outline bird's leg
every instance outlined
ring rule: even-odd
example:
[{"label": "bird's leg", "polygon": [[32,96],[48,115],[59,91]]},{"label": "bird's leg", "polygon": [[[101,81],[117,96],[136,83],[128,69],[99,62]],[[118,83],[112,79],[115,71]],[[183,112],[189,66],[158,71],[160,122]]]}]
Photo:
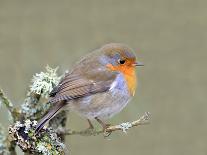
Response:
[{"label": "bird's leg", "polygon": [[102,128],[103,126],[103,131],[104,131],[111,125],[109,124],[108,124],[99,119],[100,118],[95,117],[95,118],[100,125],[101,123]]},{"label": "bird's leg", "polygon": [[87,120],[89,125],[89,129],[94,129],[94,127],[92,123],[88,118]]},{"label": "bird's leg", "polygon": [[87,119],[89,126],[88,128],[84,130],[84,133],[89,135],[94,133],[95,130],[93,125],[89,119]]}]

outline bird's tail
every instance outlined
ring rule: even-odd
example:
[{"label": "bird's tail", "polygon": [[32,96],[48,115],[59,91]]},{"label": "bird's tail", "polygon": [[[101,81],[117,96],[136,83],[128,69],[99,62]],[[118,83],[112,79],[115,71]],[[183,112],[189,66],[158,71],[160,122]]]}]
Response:
[{"label": "bird's tail", "polygon": [[39,122],[36,127],[35,132],[36,133],[38,133],[50,119],[54,116],[55,116],[55,115],[62,107],[66,105],[67,102],[66,101],[62,101],[57,103],[54,105],[55,106],[51,108],[48,112]]}]

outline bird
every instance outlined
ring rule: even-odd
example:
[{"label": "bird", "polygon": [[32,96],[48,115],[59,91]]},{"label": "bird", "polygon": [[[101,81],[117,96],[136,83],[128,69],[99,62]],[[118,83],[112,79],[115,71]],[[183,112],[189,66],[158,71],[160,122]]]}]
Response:
[{"label": "bird", "polygon": [[71,111],[73,111],[82,117],[88,120],[89,127],[93,129],[93,125],[91,121],[95,120],[102,126],[104,131],[109,125],[105,121],[121,111],[122,111],[129,102],[133,97],[137,88],[136,66],[143,66],[142,62],[138,62],[134,53],[133,49],[124,44],[120,43],[108,43],[88,54],[75,64],[70,72],[67,73],[62,79],[57,86],[56,85],[50,93],[50,97],[49,102],[51,106],[50,110],[46,114],[38,123],[34,132],[38,133],[45,125],[48,121],[56,115],[58,111],[67,105]]}]

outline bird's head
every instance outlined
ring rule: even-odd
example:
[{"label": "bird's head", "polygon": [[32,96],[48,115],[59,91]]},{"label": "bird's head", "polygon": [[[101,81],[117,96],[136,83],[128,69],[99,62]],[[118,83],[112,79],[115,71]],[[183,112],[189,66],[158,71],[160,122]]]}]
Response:
[{"label": "bird's head", "polygon": [[112,44],[107,44],[102,47],[101,50],[104,54],[107,61],[106,65],[109,70],[119,72],[123,74],[127,83],[130,92],[133,96],[135,94],[136,86],[136,74],[135,70],[136,66],[143,66],[143,64],[139,62],[137,62],[136,57],[132,49],[127,46],[123,44],[117,43],[110,43]]}]

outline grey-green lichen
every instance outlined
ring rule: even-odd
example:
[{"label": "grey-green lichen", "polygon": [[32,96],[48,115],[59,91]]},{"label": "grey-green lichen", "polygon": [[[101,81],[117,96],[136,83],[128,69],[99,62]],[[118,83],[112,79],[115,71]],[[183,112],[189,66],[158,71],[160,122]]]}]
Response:
[{"label": "grey-green lichen", "polygon": [[40,103],[37,101],[35,101],[31,103],[31,96],[30,96],[25,100],[24,104],[21,105],[21,113],[24,114],[24,118],[27,119],[38,119],[49,109],[50,105],[51,104],[45,103]]},{"label": "grey-green lichen", "polygon": [[[9,128],[9,135],[4,134],[0,127],[0,154],[4,154],[7,153],[11,154],[15,154],[15,149],[17,144],[26,154],[33,154],[60,155],[64,154],[64,149],[65,147],[63,143],[64,139],[64,135],[60,133],[56,133],[52,128],[53,127],[50,122],[49,126],[52,126],[46,129],[45,127],[37,134],[35,134],[35,130],[37,122],[50,107],[50,104],[47,103],[47,99],[54,86],[58,84],[62,76],[58,76],[56,72],[58,68],[53,69],[48,66],[46,68],[46,72],[42,72],[33,76],[32,83],[28,92],[26,98],[20,108],[15,108],[11,102],[7,98],[3,91],[0,88],[0,104],[4,104],[8,110],[11,114],[12,119],[11,120],[12,124]],[[54,125],[61,128],[65,128],[66,117],[64,112],[63,118],[60,119],[60,124]],[[54,117],[53,125],[57,123]]]},{"label": "grey-green lichen", "polygon": [[45,127],[37,134],[35,134],[35,128],[37,124],[37,121],[26,120],[22,123],[18,121],[13,125],[9,127],[9,131],[10,137],[11,140],[16,142],[16,143],[24,152],[28,152],[32,154],[37,154],[50,155],[60,155],[64,154],[64,150],[65,146],[64,145],[60,140],[54,131],[50,128],[45,128]]},{"label": "grey-green lichen", "polygon": [[57,74],[57,68],[53,69],[48,66],[46,68],[46,72],[42,72],[33,76],[32,83],[30,89],[24,102],[21,106],[20,111],[20,115],[19,120],[14,122],[9,128],[9,137],[10,143],[13,143],[17,145],[25,152],[29,154],[33,154],[56,155],[60,155],[64,154],[64,145],[60,139],[52,128],[44,128],[37,134],[35,134],[35,129],[37,124],[37,120],[41,118],[44,113],[48,110],[50,106],[47,102],[47,98],[52,90],[54,86],[58,84],[61,78]]},{"label": "grey-green lichen", "polygon": [[45,113],[45,111],[47,111],[50,106],[49,104],[45,103],[40,103],[39,105],[39,99],[42,98],[48,98],[49,94],[52,90],[54,86],[56,86],[59,82],[61,78],[62,77],[57,75],[57,71],[58,67],[54,68],[54,69],[48,66],[46,68],[46,72],[42,72],[38,73],[35,74],[32,79],[32,83],[30,86],[30,90],[27,95],[27,97],[24,102],[21,106],[21,110],[24,115],[25,118],[36,119],[37,119]]},{"label": "grey-green lichen", "polygon": [[122,123],[119,125],[117,126],[125,133],[127,133],[127,130],[131,128],[132,126],[133,125],[129,122],[124,122],[126,123]]},{"label": "grey-green lichen", "polygon": [[56,72],[57,72],[58,67],[54,69],[50,68],[52,67],[47,66],[46,68],[46,72],[44,72],[36,73],[33,77],[32,81],[32,85],[30,87],[30,92],[32,92],[40,95],[47,98],[49,94],[52,90],[54,86],[56,86],[59,82],[61,78],[61,77],[58,76]]},{"label": "grey-green lichen", "polygon": [[6,152],[6,146],[5,141],[6,139],[5,134],[3,130],[3,128],[0,124],[0,154],[2,154]]}]

